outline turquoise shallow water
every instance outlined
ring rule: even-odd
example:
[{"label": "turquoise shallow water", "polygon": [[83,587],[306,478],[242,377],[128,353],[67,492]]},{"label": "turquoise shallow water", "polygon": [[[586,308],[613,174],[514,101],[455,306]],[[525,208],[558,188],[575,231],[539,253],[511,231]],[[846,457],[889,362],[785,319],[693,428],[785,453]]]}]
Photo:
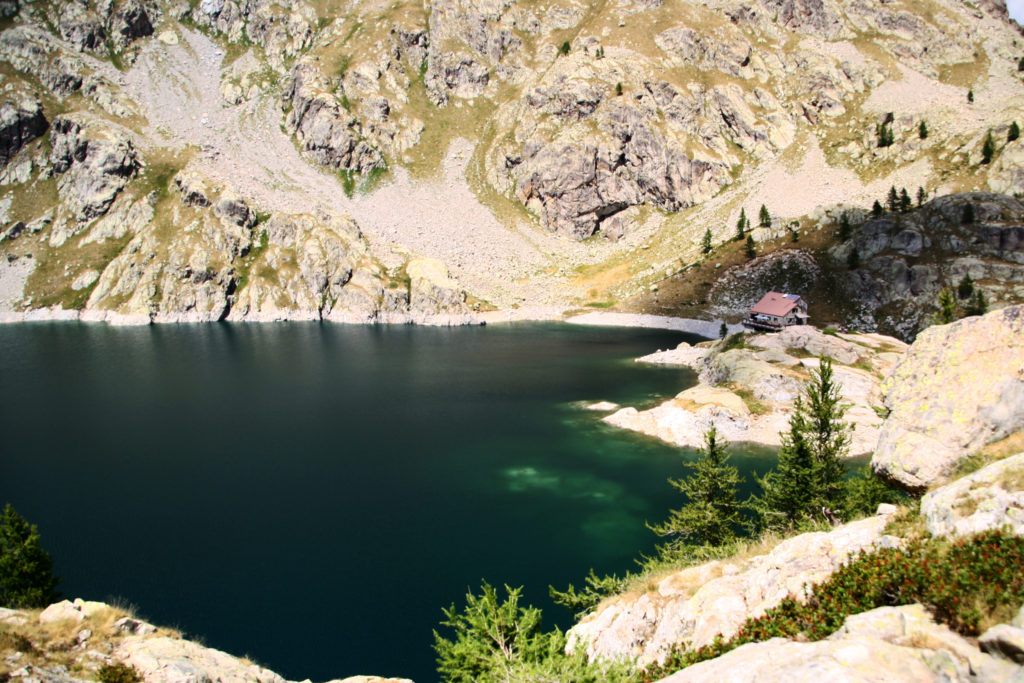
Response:
[{"label": "turquoise shallow water", "polygon": [[[579,582],[589,568],[622,572],[657,540],[643,526],[680,501],[664,479],[682,474],[681,459],[693,455],[604,425],[579,402],[607,400],[644,407],[693,383],[689,370],[643,366],[631,358],[693,338],[674,332],[535,324],[456,328],[322,326],[317,324],[171,326],[122,329],[75,324],[0,325],[0,451],[0,497],[39,526],[68,596],[127,601],[151,621],[180,628],[211,646],[248,656],[290,678],[319,680],[365,673],[435,680],[431,633],[446,606],[483,580],[525,586],[526,600],[543,607],[548,622],[568,626],[571,615],[548,602],[547,586]],[[734,464],[763,471],[768,459],[736,455]]]}]

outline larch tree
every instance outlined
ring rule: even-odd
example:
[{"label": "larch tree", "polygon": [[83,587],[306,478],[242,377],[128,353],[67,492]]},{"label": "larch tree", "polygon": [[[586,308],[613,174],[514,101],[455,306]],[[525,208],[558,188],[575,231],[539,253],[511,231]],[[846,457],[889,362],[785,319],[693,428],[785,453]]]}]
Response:
[{"label": "larch tree", "polygon": [[739,482],[738,469],[728,464],[727,444],[718,438],[717,429],[713,426],[705,433],[703,446],[695,463],[683,463],[693,473],[681,479],[669,479],[669,483],[688,499],[681,508],[671,511],[667,521],[649,527],[659,536],[675,538],[686,545],[703,546],[721,546],[735,539],[737,529],[741,523],[740,506],[737,498]]}]

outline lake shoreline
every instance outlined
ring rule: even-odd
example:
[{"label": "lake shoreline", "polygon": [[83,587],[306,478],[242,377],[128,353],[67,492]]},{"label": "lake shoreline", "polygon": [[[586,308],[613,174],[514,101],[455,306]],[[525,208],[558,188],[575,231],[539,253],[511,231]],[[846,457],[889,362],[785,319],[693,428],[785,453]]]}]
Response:
[{"label": "lake shoreline", "polygon": [[[270,316],[247,316],[243,318],[216,320],[197,314],[124,315],[108,311],[81,310],[52,308],[0,312],[0,324],[10,324],[40,322],[68,322],[101,323],[121,327],[173,324],[196,324],[221,322],[254,323],[317,322],[358,325],[415,325],[439,327],[454,327],[525,322],[562,322],[584,326],[622,327],[669,330],[694,334],[711,339],[718,338],[723,321],[603,311],[581,312],[576,309],[563,309],[556,307],[530,307],[526,308],[463,314],[427,314],[383,313],[372,317],[345,312],[321,316],[318,311],[291,311]],[[742,326],[726,324],[730,334],[742,330]]]}]

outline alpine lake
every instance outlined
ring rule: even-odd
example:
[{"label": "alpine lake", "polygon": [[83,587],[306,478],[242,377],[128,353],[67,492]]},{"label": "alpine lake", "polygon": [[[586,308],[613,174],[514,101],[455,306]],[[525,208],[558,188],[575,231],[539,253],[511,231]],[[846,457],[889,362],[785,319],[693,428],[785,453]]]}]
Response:
[{"label": "alpine lake", "polygon": [[[292,680],[320,681],[358,674],[409,677],[420,683],[436,680],[432,634],[449,606],[486,582],[524,587],[524,602],[544,608],[546,626],[570,627],[573,616],[548,598],[548,586],[580,585],[589,570],[623,573],[659,540],[644,525],[660,521],[684,500],[665,480],[686,474],[681,462],[696,454],[603,424],[585,405],[602,399],[645,409],[695,383],[692,370],[636,364],[632,358],[699,338],[669,331],[537,323],[477,327],[349,326],[310,323],[181,325],[121,328],[73,323],[0,325],[0,435],[0,498],[39,528],[65,595],[132,606],[140,616],[237,656],[244,655]],[[736,447],[730,461],[750,480],[775,462],[766,452]]]}]

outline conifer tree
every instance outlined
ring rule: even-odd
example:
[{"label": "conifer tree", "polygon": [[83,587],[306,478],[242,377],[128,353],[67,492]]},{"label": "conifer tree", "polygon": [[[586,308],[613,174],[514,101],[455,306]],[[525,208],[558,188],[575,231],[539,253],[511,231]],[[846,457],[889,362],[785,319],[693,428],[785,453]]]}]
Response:
[{"label": "conifer tree", "polygon": [[859,267],[860,263],[860,257],[859,250],[855,247],[850,250],[847,259],[847,265],[849,270],[855,270]]},{"label": "conifer tree", "polygon": [[741,213],[736,225],[737,232],[735,238],[738,241],[743,240],[745,236],[748,225],[748,220],[745,214],[745,209],[741,207]]},{"label": "conifer tree", "polygon": [[969,104],[974,102],[974,96],[973,89],[969,89],[967,96],[967,100]]},{"label": "conifer tree", "polygon": [[759,212],[759,223],[761,227],[767,228],[771,227],[771,216],[768,210],[763,203]]},{"label": "conifer tree", "polygon": [[1019,61],[1018,62],[1018,71],[1024,71],[1024,57],[1021,57]]},{"label": "conifer tree", "polygon": [[681,479],[669,479],[669,483],[688,499],[681,508],[670,511],[669,520],[649,527],[660,536],[673,536],[686,545],[701,546],[720,546],[732,541],[741,522],[738,499],[739,475],[735,467],[728,465],[727,444],[718,438],[716,427],[712,426],[704,435],[704,444],[695,463],[683,463],[693,473]]},{"label": "conifer tree", "polygon": [[728,333],[728,328],[727,324],[723,321],[720,326],[719,331],[719,338],[724,340]]},{"label": "conifer tree", "polygon": [[983,143],[982,152],[982,163],[986,164],[990,163],[996,150],[994,141],[992,135],[991,130],[989,130]]},{"label": "conifer tree", "polygon": [[900,206],[900,211],[904,213],[910,210],[912,206],[912,201],[905,187],[901,189],[900,194],[899,200]]},{"label": "conifer tree", "polygon": [[922,120],[919,125],[919,139],[925,139],[928,137],[929,133],[928,127],[926,121]]},{"label": "conifer tree", "polygon": [[709,254],[712,250],[712,234],[709,228],[706,230],[702,239],[701,250],[704,255]]},{"label": "conifer tree", "polygon": [[1012,142],[1016,140],[1020,137],[1020,128],[1016,121],[1012,121],[1010,125],[1008,131],[1007,138],[1007,142]]},{"label": "conifer tree", "polygon": [[811,379],[805,388],[807,414],[808,438],[816,462],[818,491],[822,504],[834,508],[841,505],[845,471],[842,463],[848,454],[850,441],[849,428],[842,419],[847,409],[840,402],[839,388],[834,378],[834,374],[830,359],[820,357],[818,370],[811,370]]},{"label": "conifer tree", "polygon": [[753,258],[757,255],[755,243],[752,236],[748,234],[746,239],[745,250],[746,256],[749,258]]},{"label": "conifer tree", "polygon": [[770,529],[782,529],[794,527],[802,520],[811,515],[817,501],[816,492],[814,457],[806,438],[807,424],[803,398],[798,396],[791,415],[788,432],[782,435],[782,443],[776,467],[762,478],[758,477],[757,482],[762,490],[761,497],[753,501],[753,506],[758,515],[762,527]]},{"label": "conifer tree", "polygon": [[937,324],[948,324],[956,320],[956,303],[954,295],[951,289],[947,287],[942,289],[939,293],[938,298],[938,304],[939,308],[932,320]]},{"label": "conifer tree", "polygon": [[819,369],[811,372],[811,378],[794,405],[787,434],[783,434],[778,466],[763,478],[758,479],[764,495],[753,504],[766,528],[793,527],[801,521],[817,518],[825,507],[838,514],[845,503],[845,470],[842,462],[848,453],[850,440],[849,428],[842,419],[846,409],[841,403],[831,364],[827,358],[819,358]]},{"label": "conifer tree", "polygon": [[961,220],[962,224],[970,224],[974,223],[975,219],[975,213],[973,205],[974,204],[968,203],[963,206]]},{"label": "conifer tree", "polygon": [[917,203],[918,207],[922,206],[927,197],[927,193],[925,189],[920,185],[917,191]]},{"label": "conifer tree", "polygon": [[973,279],[971,278],[969,274],[965,274],[958,284],[957,289],[957,294],[960,299],[965,299],[971,296],[974,291]]},{"label": "conifer tree", "polygon": [[11,607],[43,607],[55,601],[59,596],[56,587],[60,580],[52,575],[53,561],[40,545],[40,537],[37,527],[29,523],[17,513],[11,505],[7,503],[0,518],[0,606]]},{"label": "conifer tree", "polygon": [[965,309],[965,313],[969,316],[984,315],[988,310],[988,303],[984,294],[980,289],[975,289],[973,294]]},{"label": "conifer tree", "polygon": [[849,239],[852,234],[852,227],[850,223],[848,214],[844,212],[841,216],[838,236],[841,241],[845,241]]},{"label": "conifer tree", "polygon": [[899,194],[895,187],[896,186],[891,186],[890,190],[887,197],[887,205],[890,212],[896,212],[899,207]]},{"label": "conifer tree", "polygon": [[881,216],[884,210],[881,203],[876,199],[872,208],[872,215],[877,218]]}]

